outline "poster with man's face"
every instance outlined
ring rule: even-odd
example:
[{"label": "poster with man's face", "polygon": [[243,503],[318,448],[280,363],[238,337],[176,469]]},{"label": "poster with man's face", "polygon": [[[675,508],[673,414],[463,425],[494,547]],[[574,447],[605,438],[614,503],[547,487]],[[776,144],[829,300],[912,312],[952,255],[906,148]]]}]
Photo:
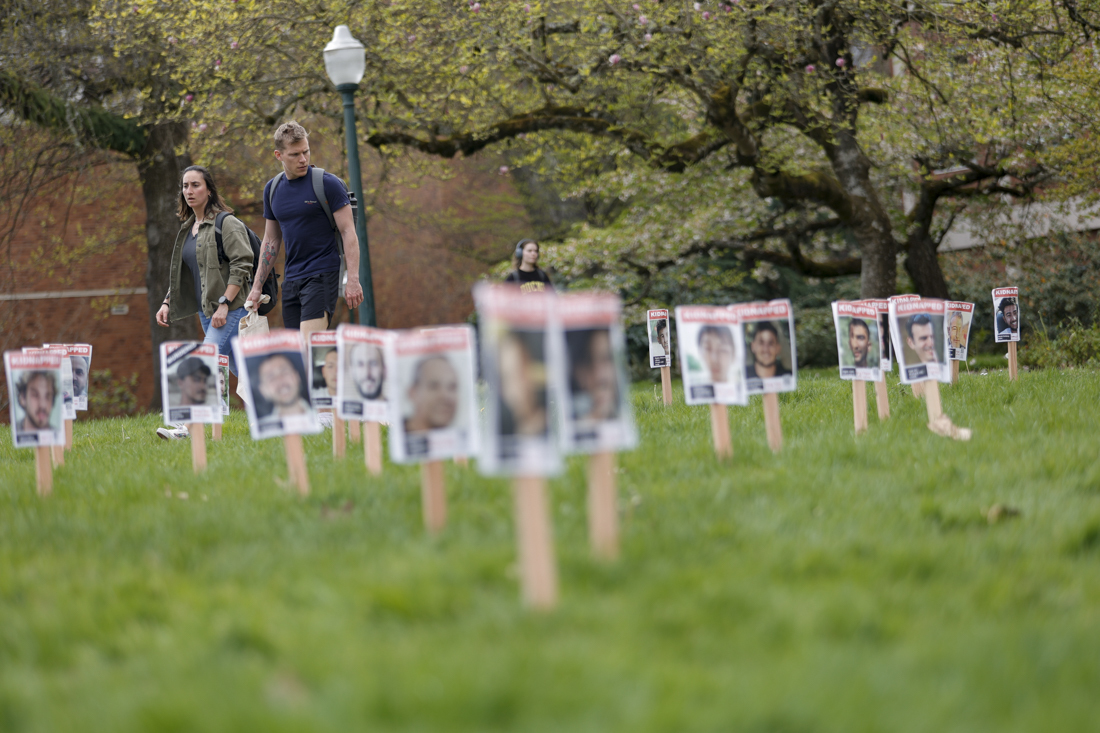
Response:
[{"label": "poster with man's face", "polygon": [[703,404],[748,404],[745,389],[743,345],[739,336],[740,321],[737,314],[724,306],[677,306],[675,310],[680,354],[680,362],[686,403],[690,405]]},{"label": "poster with man's face", "polygon": [[795,391],[797,366],[794,333],[793,308],[789,300],[784,299],[761,303],[749,303],[730,306],[738,315],[741,322],[741,331],[744,341],[746,390],[747,395]]},{"label": "poster with man's face", "polygon": [[240,337],[233,342],[239,379],[252,399],[246,403],[251,435],[255,440],[292,434],[319,433],[323,429],[309,398],[309,386],[302,337],[298,330],[277,329],[265,334],[248,337]]},{"label": "poster with man's face", "polygon": [[471,326],[457,325],[416,331],[396,331],[389,342],[387,363],[395,365],[389,403],[391,408],[389,438],[391,459],[400,463],[429,461],[469,455],[478,449],[478,410],[475,380],[475,336]]},{"label": "poster with man's face", "polygon": [[932,299],[919,299],[907,301],[892,301],[890,305],[891,327],[895,335],[895,345],[902,383],[908,384],[932,380],[951,382],[951,371],[948,364],[946,331],[944,325],[946,306],[944,301]]},{"label": "poster with man's face", "polygon": [[223,416],[227,416],[230,411],[229,354],[218,353],[217,388],[221,412]]},{"label": "poster with man's face", "polygon": [[948,355],[949,360],[960,361],[965,361],[967,357],[969,335],[975,304],[966,302],[947,301],[945,327],[947,331]]},{"label": "poster with man's face", "polygon": [[1021,313],[1018,289],[1017,287],[1001,287],[992,290],[992,294],[995,317],[995,341],[999,343],[1006,342],[1020,342]]},{"label": "poster with man's face", "polygon": [[556,315],[557,297],[550,291],[524,294],[515,289],[483,283],[475,288],[474,295],[481,326],[481,364],[488,388],[483,437],[478,465],[480,471],[489,475],[551,475],[561,469],[557,422],[553,417],[554,404],[566,393],[561,381],[564,373],[560,357],[561,330]]},{"label": "poster with man's face", "polygon": [[672,363],[671,341],[669,323],[669,314],[667,309],[655,309],[647,311],[647,323],[649,343],[650,364],[651,368],[671,367]]},{"label": "poster with man's face", "polygon": [[62,356],[60,389],[62,402],[62,420],[76,420],[76,407],[73,395],[73,377],[72,364],[69,358],[69,346],[62,344],[51,344],[40,347],[22,347],[22,353],[55,353]]},{"label": "poster with man's face", "polygon": [[889,325],[889,299],[871,299],[863,301],[875,307],[879,331],[879,339],[880,369],[883,374],[892,370],[894,358]]},{"label": "poster with man's face", "polygon": [[881,381],[882,377],[880,347],[881,349],[877,308],[874,304],[868,301],[858,301],[852,302],[838,301],[831,304],[836,332],[840,373],[841,378],[846,380]]},{"label": "poster with man's face", "polygon": [[11,351],[4,353],[5,372],[9,391],[10,419],[13,433],[13,446],[30,448],[42,446],[65,445],[65,436],[61,387],[62,365],[68,359],[56,350],[35,350],[36,354]]},{"label": "poster with man's face", "polygon": [[566,374],[566,399],[559,401],[563,448],[566,452],[587,453],[618,451],[632,449],[637,441],[629,396],[629,384],[626,372],[626,347],[621,322],[622,304],[618,296],[609,294],[582,293],[559,296],[557,309],[564,334],[564,355]]},{"label": "poster with man's face", "polygon": [[[894,362],[898,361],[897,355],[901,348],[904,340],[900,335],[893,330],[889,322],[889,309],[887,306],[887,336],[890,341],[890,351]],[[922,297],[917,294],[902,294],[888,297],[887,303],[902,302],[919,301]]]},{"label": "poster with man's face", "polygon": [[309,352],[310,356],[310,389],[312,402],[315,408],[333,408],[338,394],[339,355],[337,348],[337,331],[319,331],[310,334]]},{"label": "poster with man's face", "polygon": [[71,371],[73,408],[76,411],[86,411],[88,407],[88,394],[92,346],[88,344],[45,344],[44,348],[66,348]]},{"label": "poster with man's face", "polygon": [[160,345],[162,409],[165,424],[170,425],[181,423],[222,423],[223,417],[218,388],[218,345],[198,342],[165,342]]},{"label": "poster with man's face", "polygon": [[336,330],[337,355],[337,414],[341,419],[362,421],[381,422],[388,420],[389,410],[387,402],[392,369],[386,360],[387,343],[392,336],[392,331],[351,324],[340,324]]}]

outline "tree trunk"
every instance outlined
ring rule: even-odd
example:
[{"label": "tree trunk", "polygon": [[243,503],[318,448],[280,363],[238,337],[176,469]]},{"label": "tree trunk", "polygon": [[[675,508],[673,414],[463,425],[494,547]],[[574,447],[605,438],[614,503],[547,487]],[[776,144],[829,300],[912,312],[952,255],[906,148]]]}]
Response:
[{"label": "tree trunk", "polygon": [[905,269],[913,281],[918,293],[925,297],[946,299],[950,297],[947,285],[938,261],[936,250],[937,246],[925,230],[913,234],[909,240],[909,251],[905,261]]},{"label": "tree trunk", "polygon": [[148,290],[147,297],[153,356],[154,397],[150,408],[156,410],[161,408],[160,343],[171,340],[201,340],[202,336],[200,325],[195,318],[184,319],[164,328],[156,324],[156,314],[169,288],[170,262],[174,244],[180,225],[177,214],[180,191],[181,171],[190,164],[189,154],[177,155],[176,151],[186,142],[188,131],[184,123],[165,123],[149,128],[145,149],[138,163],[138,167],[147,213],[146,229],[148,252],[146,283]]}]

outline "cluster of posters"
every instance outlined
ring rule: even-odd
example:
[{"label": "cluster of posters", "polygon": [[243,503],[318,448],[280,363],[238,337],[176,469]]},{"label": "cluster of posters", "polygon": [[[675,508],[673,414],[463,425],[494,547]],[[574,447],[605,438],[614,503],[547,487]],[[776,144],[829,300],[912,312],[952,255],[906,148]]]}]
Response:
[{"label": "cluster of posters", "polygon": [[792,391],[797,387],[797,359],[794,337],[793,309],[788,299],[762,303],[751,303],[726,306],[678,306],[675,311],[686,404],[746,404],[750,395]]},{"label": "cluster of posters", "polygon": [[474,290],[481,329],[481,362],[489,393],[485,411],[479,466],[485,474],[544,475],[560,471],[562,452],[590,453],[633,449],[637,441],[628,392],[625,343],[621,322],[621,302],[616,295],[589,293],[559,296],[552,293],[522,293],[513,288],[484,284]]}]

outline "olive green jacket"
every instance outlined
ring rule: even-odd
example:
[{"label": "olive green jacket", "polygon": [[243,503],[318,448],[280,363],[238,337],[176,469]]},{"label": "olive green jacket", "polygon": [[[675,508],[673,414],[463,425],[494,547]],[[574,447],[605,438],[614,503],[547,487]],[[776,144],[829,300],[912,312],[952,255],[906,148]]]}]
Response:
[{"label": "olive green jacket", "polygon": [[232,284],[238,285],[240,289],[237,295],[229,304],[229,311],[242,307],[249,293],[253,268],[253,254],[244,223],[234,216],[227,216],[223,222],[222,237],[227,262],[219,262],[215,233],[215,218],[212,213],[201,223],[196,239],[196,257],[200,274],[201,303],[195,303],[193,276],[190,269],[182,261],[182,250],[190,229],[194,222],[193,215],[182,226],[176,240],[171,261],[169,301],[169,320],[174,321],[194,315],[200,308],[207,317],[212,317],[218,307],[218,299],[224,295],[227,287]]}]

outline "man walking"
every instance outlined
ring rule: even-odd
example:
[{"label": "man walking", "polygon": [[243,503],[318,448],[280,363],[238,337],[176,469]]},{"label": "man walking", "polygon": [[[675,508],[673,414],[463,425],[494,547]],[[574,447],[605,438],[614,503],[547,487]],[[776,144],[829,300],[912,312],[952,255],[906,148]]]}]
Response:
[{"label": "man walking", "polygon": [[[285,328],[300,330],[307,343],[310,333],[327,329],[334,313],[340,285],[340,257],[337,236],[313,188],[308,133],[298,122],[291,121],[280,126],[274,134],[275,157],[282,165],[282,173],[264,187],[264,215],[266,223],[261,252],[248,301],[255,308],[262,294],[262,285],[272,270],[280,245],[284,242],[286,251],[282,312]],[[337,177],[326,172],[323,178],[324,193],[343,242],[347,274],[345,300],[349,309],[355,309],[363,300],[363,291],[359,279],[359,249],[349,197],[343,184]]]}]

